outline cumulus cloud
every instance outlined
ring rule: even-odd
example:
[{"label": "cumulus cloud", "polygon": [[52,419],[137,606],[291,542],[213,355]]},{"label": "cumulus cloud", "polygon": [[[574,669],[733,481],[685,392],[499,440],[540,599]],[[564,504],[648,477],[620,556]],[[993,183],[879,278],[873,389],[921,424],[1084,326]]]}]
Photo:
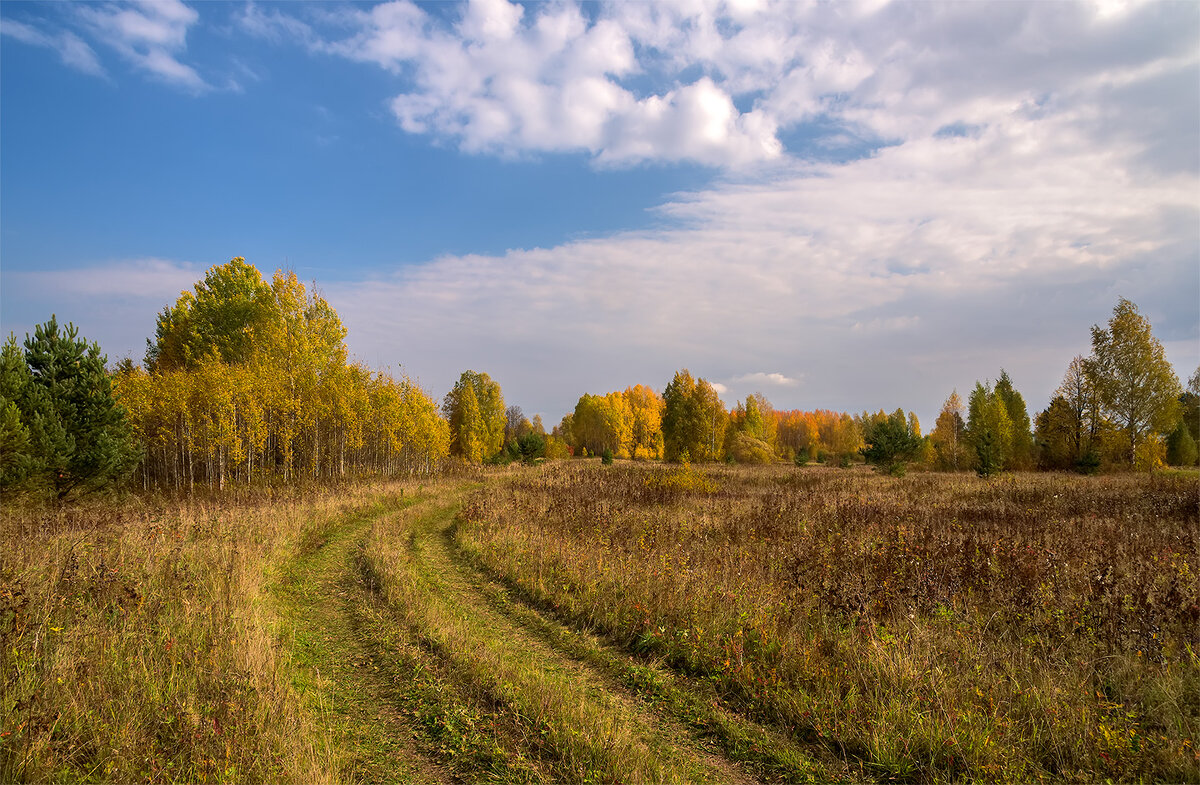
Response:
[{"label": "cumulus cloud", "polygon": [[350,37],[317,36],[309,24],[283,15],[252,10],[243,15],[245,31],[275,40],[288,36],[313,50],[374,64],[404,79],[410,86],[388,103],[400,126],[408,132],[452,139],[466,152],[516,155],[528,152],[586,152],[602,165],[626,165],[642,161],[695,161],[716,166],[740,166],[777,158],[782,150],[772,118],[761,111],[738,109],[730,84],[703,74],[685,80],[671,73],[660,88],[640,89],[631,84],[649,75],[642,56],[654,50],[653,60],[668,62],[656,48],[629,23],[606,7],[593,15],[572,4],[527,7],[502,0],[475,0],[465,5],[454,23],[443,23],[407,0],[400,0],[342,14],[341,25],[356,28]]},{"label": "cumulus cloud", "polygon": [[[309,24],[279,11],[264,12],[251,5],[242,16],[245,31],[273,40],[298,40],[311,50],[372,64],[395,74],[403,89],[388,102],[400,126],[409,133],[430,135],[474,153],[586,152],[601,166],[686,160],[735,169],[785,158],[857,157],[885,145],[925,138],[971,134],[1047,116],[1069,117],[1076,133],[1120,135],[1148,140],[1140,114],[1104,110],[1091,103],[1100,96],[1175,76],[1195,80],[1199,10],[1192,4],[1089,3],[883,4],[869,2],[832,4],[712,2],[521,5],[502,0],[473,0],[448,14],[431,14],[408,0],[395,0],[366,9],[336,12]],[[1196,91],[1173,87],[1174,102],[1153,91],[1144,108],[1177,124],[1196,116]],[[1198,156],[1192,132],[1167,140],[1168,154]]]}]

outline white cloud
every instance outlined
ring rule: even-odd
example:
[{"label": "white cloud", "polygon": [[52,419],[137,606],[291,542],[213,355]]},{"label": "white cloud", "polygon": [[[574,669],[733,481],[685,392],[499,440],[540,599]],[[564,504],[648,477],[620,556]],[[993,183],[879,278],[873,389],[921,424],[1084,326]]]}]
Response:
[{"label": "white cloud", "polygon": [[531,151],[586,152],[605,165],[626,165],[646,160],[691,160],[719,166],[737,166],[777,158],[781,151],[773,119],[759,110],[740,111],[726,86],[707,76],[668,80],[665,87],[638,92],[625,82],[643,76],[647,64],[638,60],[635,39],[627,22],[606,10],[591,19],[572,4],[525,7],[502,0],[475,0],[464,7],[456,24],[442,24],[408,0],[400,0],[342,14],[342,23],[357,29],[351,37],[318,39],[309,25],[278,13],[266,14],[251,5],[243,16],[243,29],[274,41],[287,36],[318,52],[331,53],[378,66],[405,79],[411,86],[388,103],[403,130],[451,138],[468,152],[515,155]]},{"label": "white cloud", "polygon": [[144,351],[146,339],[154,334],[156,315],[203,277],[203,268],[196,264],[160,259],[142,259],[111,262],[87,267],[34,271],[5,271],[2,299],[3,335],[14,332],[20,340],[55,313],[62,322],[71,321],[79,327],[81,337],[98,342],[111,361],[127,356],[139,361]]},{"label": "white cloud", "polygon": [[193,68],[177,59],[186,51],[186,36],[189,28],[199,20],[199,13],[179,0],[140,0],[132,3],[77,7],[76,14],[96,38],[116,51],[133,65],[168,83],[197,93],[209,90],[211,86]]},{"label": "white cloud", "polygon": [[884,332],[889,333],[911,329],[920,323],[920,316],[901,316],[885,318],[876,318],[865,321],[857,321],[851,326],[851,330],[856,333]]},{"label": "white cloud", "polygon": [[[196,94],[208,92],[214,88],[193,67],[182,60],[187,50],[187,33],[200,19],[199,13],[181,0],[123,0],[119,2],[60,4],[64,11],[56,24],[49,14],[39,21],[39,25],[56,27],[69,26],[88,37],[94,43],[111,49],[137,69],[160,81]],[[106,76],[106,72],[92,46],[72,30],[58,29],[49,32],[13,19],[5,18],[0,23],[0,33],[22,41],[56,50],[66,65],[91,75]],[[281,15],[265,16],[250,4],[240,16],[243,25],[254,26],[256,34],[267,37],[277,25],[289,30],[289,38],[295,38],[303,25]],[[233,67],[247,77],[246,66],[233,57]],[[240,91],[240,83],[230,78],[225,89]]]},{"label": "white cloud", "polygon": [[0,35],[6,35],[22,42],[55,50],[65,65],[90,75],[104,77],[105,72],[96,55],[89,45],[72,32],[63,31],[52,34],[45,33],[34,27],[12,19],[2,19],[0,23]]},{"label": "white cloud", "polygon": [[[6,279],[14,284],[31,290],[52,291],[65,297],[76,298],[103,297],[107,299],[118,298],[132,299],[163,298],[165,292],[171,302],[185,289],[189,289],[204,273],[197,265],[169,260],[151,258],[123,261],[92,267],[8,273]],[[169,300],[163,299],[164,306]]]},{"label": "white cloud", "polygon": [[294,40],[303,43],[311,48],[316,48],[318,44],[316,36],[310,25],[276,10],[265,11],[256,3],[251,0],[243,6],[240,13],[235,15],[235,20],[244,32],[277,44],[285,41]]},{"label": "white cloud", "polygon": [[775,136],[776,127],[770,117],[758,112],[739,113],[729,96],[709,78],[703,77],[691,85],[639,101],[620,117],[615,118],[610,130],[610,140],[599,152],[597,162],[625,164],[644,160],[685,159],[712,164],[742,165],[775,158],[781,153],[782,147]]},{"label": "white cloud", "polygon": [[780,373],[755,372],[734,377],[728,381],[732,384],[743,386],[763,385],[781,387],[794,387],[800,383],[800,379],[792,378]]},{"label": "white cloud", "polygon": [[[1029,129],[1019,125],[1014,132],[991,130],[975,137],[929,138],[891,148],[848,165],[798,166],[772,182],[726,182],[701,192],[679,195],[661,208],[671,227],[488,256],[446,257],[385,279],[326,288],[350,329],[350,346],[372,364],[402,359],[436,389],[444,389],[465,366],[490,370],[521,405],[556,417],[582,393],[642,382],[662,386],[681,366],[739,393],[764,389],[781,408],[912,409],[930,417],[947,394],[1008,369],[1034,407],[1042,406],[1073,354],[1088,352],[1088,326],[1105,320],[1119,295],[1143,305],[1163,340],[1197,341],[1195,293],[1200,287],[1195,228],[1200,222],[1194,174],[1152,178],[1113,164],[1126,156],[1075,145],[1071,137],[1049,146],[1055,153],[1035,168],[1020,164]],[[747,367],[784,369],[746,374]]]},{"label": "white cloud", "polygon": [[[1148,130],[1127,113],[1096,111],[1104,93],[1174,70],[1196,78],[1198,6],[1186,4],[1139,3],[851,4],[692,2],[522,5],[500,0],[474,0],[448,22],[405,0],[394,0],[368,9],[335,12],[336,23],[306,23],[276,10],[266,13],[251,4],[242,16],[246,31],[274,40],[294,39],[313,50],[376,65],[396,75],[404,89],[388,103],[403,129],[451,141],[473,153],[582,152],[607,166],[685,160],[727,168],[782,161],[785,138],[798,157],[857,154],[883,143],[914,141],[950,129],[1006,129],[1046,117],[1071,118],[1070,131],[1090,136],[1117,128],[1144,143]],[[1191,119],[1195,100],[1150,102],[1176,119]],[[1194,134],[1173,144],[1194,148]],[[1038,137],[1029,139],[1029,152],[1037,152]]]}]

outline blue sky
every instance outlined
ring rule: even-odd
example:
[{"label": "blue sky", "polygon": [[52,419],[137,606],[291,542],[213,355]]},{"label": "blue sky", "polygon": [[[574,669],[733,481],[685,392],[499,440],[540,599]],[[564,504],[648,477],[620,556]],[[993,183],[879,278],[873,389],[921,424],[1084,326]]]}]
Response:
[{"label": "blue sky", "polygon": [[555,422],[580,395],[644,383],[660,388],[684,365],[722,386],[728,402],[759,390],[781,408],[911,409],[930,420],[948,394],[1007,369],[1034,409],[1043,407],[1073,355],[1089,351],[1089,325],[1104,322],[1121,295],[1140,305],[1184,378],[1200,360],[1200,6],[1189,2],[760,4],[752,2],[516,4],[489,0],[467,4],[167,3],[3,3],[0,7],[0,328],[21,335],[54,312],[116,357],[140,358],[157,312],[212,266],[242,255],[267,275],[284,266],[317,283],[347,323],[351,352],[374,367],[400,368],[440,397],[464,368],[487,371],[501,382],[508,401]]}]

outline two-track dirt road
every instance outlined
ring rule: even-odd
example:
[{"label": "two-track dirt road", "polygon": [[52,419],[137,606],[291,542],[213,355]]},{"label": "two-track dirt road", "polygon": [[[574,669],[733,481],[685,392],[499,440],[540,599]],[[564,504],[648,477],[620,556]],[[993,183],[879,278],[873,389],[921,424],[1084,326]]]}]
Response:
[{"label": "two-track dirt road", "polygon": [[283,567],[275,595],[283,621],[283,642],[293,653],[310,709],[342,763],[344,779],[365,782],[699,782],[828,781],[844,774],[774,733],[721,709],[702,689],[656,663],[644,661],[523,602],[475,566],[454,544],[455,517],[469,486],[443,484],[418,492],[392,511],[337,523],[311,542],[298,558]]}]

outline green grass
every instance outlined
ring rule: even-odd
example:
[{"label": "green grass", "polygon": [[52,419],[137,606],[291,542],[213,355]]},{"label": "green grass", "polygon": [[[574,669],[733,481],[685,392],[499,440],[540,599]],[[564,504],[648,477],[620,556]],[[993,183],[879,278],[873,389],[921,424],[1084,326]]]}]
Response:
[{"label": "green grass", "polygon": [[354,579],[352,559],[362,535],[372,520],[402,508],[402,504],[390,503],[309,529],[298,548],[298,558],[284,563],[272,592],[281,617],[276,633],[282,650],[289,652],[294,687],[338,764],[338,777],[343,780],[400,783],[424,781],[404,722],[388,721],[393,711],[388,701],[394,691],[380,666],[393,667],[363,642],[364,638],[353,622],[369,612],[361,588]]}]

